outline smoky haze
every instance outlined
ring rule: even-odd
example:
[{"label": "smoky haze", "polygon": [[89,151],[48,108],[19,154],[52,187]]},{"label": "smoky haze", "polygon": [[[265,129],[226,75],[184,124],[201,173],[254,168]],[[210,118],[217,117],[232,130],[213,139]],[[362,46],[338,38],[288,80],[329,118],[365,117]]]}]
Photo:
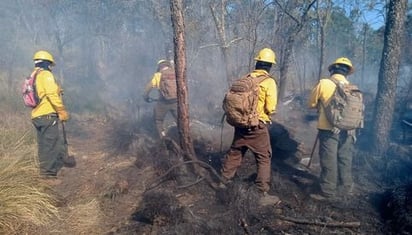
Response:
[{"label": "smoky haze", "polygon": [[[1,24],[0,48],[2,52],[1,65],[1,82],[2,90],[15,91],[19,89],[20,79],[26,76],[32,68],[32,54],[39,49],[48,50],[54,55],[57,65],[54,69],[55,76],[65,89],[65,101],[70,111],[75,113],[90,112],[94,113],[119,112],[138,106],[145,112],[151,112],[152,104],[143,103],[142,96],[144,87],[156,70],[156,61],[167,58],[167,50],[173,50],[173,40],[169,5],[169,1],[144,1],[140,0],[124,1],[82,1],[22,0],[16,1],[6,0],[0,2]],[[290,29],[294,27],[294,20],[286,16],[274,4],[265,5],[265,1],[229,2],[225,9],[224,19],[218,7],[218,2],[208,1],[186,1],[185,15],[187,70],[187,81],[189,85],[190,107],[194,117],[216,121],[216,114],[221,114],[221,102],[229,80],[241,76],[253,68],[253,58],[258,50],[264,47],[270,47],[276,52],[278,64],[271,70],[274,77],[279,79],[279,70],[286,50],[285,45]],[[375,30],[367,25],[361,31],[361,17],[351,19],[337,4],[331,13],[331,19],[325,35],[325,54],[321,76],[328,76],[326,68],[337,57],[345,56],[351,58],[356,68],[356,73],[349,78],[366,91],[375,94],[383,39],[382,29]],[[316,19],[311,19],[311,23],[303,29],[297,38],[293,52],[293,61],[287,77],[289,81],[286,94],[300,95],[306,93],[317,81],[320,54]],[[211,12],[210,4],[214,4],[219,22],[224,22],[224,46]],[[223,58],[221,48],[227,48],[228,56],[225,62]],[[298,7],[298,3],[293,1],[292,6]],[[297,17],[300,12],[293,12]],[[230,72],[226,77],[226,69]]]}]

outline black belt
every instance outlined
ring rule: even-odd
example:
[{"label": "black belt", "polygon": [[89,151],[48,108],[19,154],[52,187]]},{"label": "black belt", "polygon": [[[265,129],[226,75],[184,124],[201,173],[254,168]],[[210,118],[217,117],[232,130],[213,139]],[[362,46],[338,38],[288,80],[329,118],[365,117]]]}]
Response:
[{"label": "black belt", "polygon": [[257,126],[243,127],[238,128],[241,129],[250,131],[258,129],[263,129],[261,128],[268,127],[271,123],[272,122],[267,122],[260,120],[259,119],[259,124]]},{"label": "black belt", "polygon": [[50,113],[52,114],[48,114],[37,117],[38,118],[43,118],[48,119],[57,118],[58,117],[57,113]]}]

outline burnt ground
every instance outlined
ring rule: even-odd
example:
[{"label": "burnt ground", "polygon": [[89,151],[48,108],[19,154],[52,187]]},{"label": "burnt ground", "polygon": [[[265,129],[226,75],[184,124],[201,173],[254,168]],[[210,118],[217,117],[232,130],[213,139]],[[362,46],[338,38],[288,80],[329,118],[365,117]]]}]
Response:
[{"label": "burnt ground", "polygon": [[[60,173],[61,184],[53,186],[60,199],[61,218],[51,225],[35,232],[39,234],[410,234],[412,187],[408,186],[411,170],[410,145],[394,143],[387,157],[370,156],[363,147],[368,141],[366,129],[361,133],[354,158],[353,169],[356,186],[355,195],[342,197],[324,202],[315,201],[309,198],[309,193],[316,188],[319,166],[316,150],[309,170],[306,166],[316,137],[316,117],[304,109],[298,98],[280,110],[270,131],[273,151],[271,193],[279,196],[281,202],[274,206],[260,207],[257,203],[258,195],[253,183],[256,168],[253,156],[247,153],[235,179],[226,189],[215,189],[207,180],[192,173],[194,164],[186,161],[176,145],[176,128],[170,123],[167,141],[159,141],[154,136],[150,117],[151,111],[134,115],[127,114],[113,118],[98,119],[93,116],[75,116],[67,125],[70,152],[78,159],[76,168],[64,168]],[[232,128],[226,124],[222,130],[217,117],[211,124],[203,114],[206,120],[194,119],[190,124],[197,157],[212,168],[205,167],[205,172],[218,182],[215,172],[219,172],[220,162],[232,139]],[[222,115],[217,111],[207,115]]]}]

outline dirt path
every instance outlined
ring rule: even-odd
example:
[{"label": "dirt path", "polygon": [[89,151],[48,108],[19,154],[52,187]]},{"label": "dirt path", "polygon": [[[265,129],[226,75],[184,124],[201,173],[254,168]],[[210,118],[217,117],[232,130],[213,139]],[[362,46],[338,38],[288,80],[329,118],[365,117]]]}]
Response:
[{"label": "dirt path", "polygon": [[[111,156],[110,151],[105,146],[107,136],[105,123],[91,120],[85,121],[76,122],[76,126],[72,126],[68,123],[67,128],[70,154],[76,156],[77,166],[74,168],[63,168],[59,173],[58,177],[61,181],[61,183],[53,187],[61,201],[60,210],[61,218],[47,228],[46,234],[105,234],[114,229],[128,219],[135,209],[141,194],[142,186],[130,176],[141,174],[134,165],[135,157],[131,156]],[[93,122],[93,126],[88,124]]]}]

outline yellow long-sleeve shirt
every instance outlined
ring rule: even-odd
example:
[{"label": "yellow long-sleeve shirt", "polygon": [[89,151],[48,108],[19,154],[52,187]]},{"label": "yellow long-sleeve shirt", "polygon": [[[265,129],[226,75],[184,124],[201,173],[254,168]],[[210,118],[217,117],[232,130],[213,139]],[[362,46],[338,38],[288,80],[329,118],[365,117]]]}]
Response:
[{"label": "yellow long-sleeve shirt", "polygon": [[[276,83],[274,79],[266,79],[260,83],[259,86],[259,96],[257,108],[257,112],[259,113],[259,120],[261,120],[265,122],[270,122],[271,120],[270,116],[274,114],[276,112],[277,100],[277,87]],[[251,72],[251,76],[253,77],[257,77],[262,75],[266,75],[271,76],[264,70],[255,70]]]},{"label": "yellow long-sleeve shirt", "polygon": [[[64,109],[64,105],[62,100],[60,94],[61,89],[56,82],[54,76],[50,71],[46,70],[42,70],[37,74],[36,81],[36,88],[38,96],[41,100],[39,104],[32,110],[31,114],[31,118],[33,119],[40,116],[49,114],[56,113],[56,109]],[[40,69],[36,67],[35,70]]]},{"label": "yellow long-sleeve shirt", "polygon": [[[308,104],[309,108],[318,108],[319,114],[318,123],[317,128],[323,130],[331,130],[333,127],[327,119],[324,110],[324,105],[328,104],[336,88],[336,84],[331,80],[329,78],[325,78],[320,80],[317,85],[313,88],[310,96]],[[339,74],[333,74],[332,77],[342,83],[347,84],[349,83],[343,75]]]},{"label": "yellow long-sleeve shirt", "polygon": [[146,86],[144,92],[144,97],[148,97],[149,94],[152,89],[159,89],[160,86],[161,72],[158,72],[154,73],[152,78]]}]

